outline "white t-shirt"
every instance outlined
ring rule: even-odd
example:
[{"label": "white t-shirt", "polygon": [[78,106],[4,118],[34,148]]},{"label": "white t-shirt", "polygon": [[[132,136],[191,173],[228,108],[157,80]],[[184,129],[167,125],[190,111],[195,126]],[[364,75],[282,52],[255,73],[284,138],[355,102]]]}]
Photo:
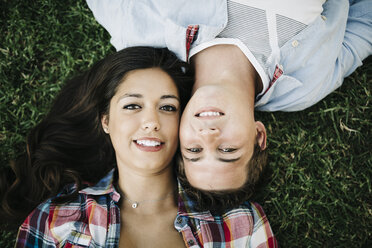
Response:
[{"label": "white t-shirt", "polygon": [[224,29],[215,39],[191,48],[190,53],[190,57],[203,50],[211,46],[222,44],[230,44],[238,46],[247,57],[254,67],[260,76],[263,84],[263,89],[259,97],[266,91],[269,86],[270,82],[269,74],[267,72],[267,64],[271,64],[274,60],[276,64],[280,59],[280,48],[289,40],[304,29],[322,13],[324,0],[263,0],[259,1],[255,0],[227,0],[228,20],[227,25]]}]

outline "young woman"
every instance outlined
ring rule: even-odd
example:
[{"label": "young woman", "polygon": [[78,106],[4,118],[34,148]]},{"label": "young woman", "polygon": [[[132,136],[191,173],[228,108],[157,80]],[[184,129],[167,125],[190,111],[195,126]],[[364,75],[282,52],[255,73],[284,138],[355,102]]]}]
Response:
[{"label": "young woman", "polygon": [[90,70],[65,85],[46,118],[30,133],[26,163],[13,166],[17,179],[4,196],[2,207],[9,212],[17,210],[21,214],[29,210],[20,206],[37,206],[28,216],[19,229],[16,247],[200,247],[216,247],[228,245],[236,247],[275,247],[276,242],[266,217],[258,204],[246,202],[238,208],[217,214],[206,211],[198,212],[177,180],[173,172],[173,157],[177,149],[179,117],[192,86],[193,76],[188,67],[167,50],[144,47],[135,47],[122,50],[100,61]]},{"label": "young woman", "polygon": [[142,47],[124,49],[100,61],[87,72],[67,83],[57,98],[49,113],[44,119],[31,133],[29,137],[26,163],[15,165],[14,169],[17,179],[7,193],[5,201],[8,210],[18,210],[20,216],[29,208],[17,208],[16,204],[24,206],[32,206],[44,200],[26,219],[19,229],[16,247],[40,246],[67,247],[71,245],[83,245],[91,247],[115,247],[119,244],[129,247],[133,244],[143,247],[154,245],[159,246],[185,247],[182,237],[172,225],[177,214],[177,185],[173,172],[172,159],[178,147],[178,130],[180,113],[187,98],[193,79],[188,67],[167,50]]}]

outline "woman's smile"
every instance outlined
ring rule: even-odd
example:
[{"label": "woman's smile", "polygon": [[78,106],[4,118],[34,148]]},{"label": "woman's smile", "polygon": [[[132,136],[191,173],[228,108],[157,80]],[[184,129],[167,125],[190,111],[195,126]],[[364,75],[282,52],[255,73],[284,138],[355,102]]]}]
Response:
[{"label": "woman's smile", "polygon": [[156,138],[141,138],[133,141],[137,148],[141,150],[141,151],[150,152],[155,152],[159,151],[164,147],[165,143],[166,142],[162,142],[160,139]]}]

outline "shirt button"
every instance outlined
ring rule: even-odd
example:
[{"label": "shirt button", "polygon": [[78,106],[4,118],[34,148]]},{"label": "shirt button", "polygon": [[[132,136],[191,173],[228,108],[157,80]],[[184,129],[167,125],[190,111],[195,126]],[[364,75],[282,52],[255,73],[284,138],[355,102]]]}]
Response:
[{"label": "shirt button", "polygon": [[188,240],[188,242],[187,242],[189,246],[190,246],[194,245],[194,241],[192,240]]},{"label": "shirt button", "polygon": [[325,22],[327,18],[327,17],[323,15],[321,15],[321,17]]},{"label": "shirt button", "polygon": [[176,220],[178,224],[181,224],[183,222],[182,219],[183,218],[178,217],[177,220]]},{"label": "shirt button", "polygon": [[292,44],[293,47],[297,47],[299,43],[298,42],[297,40],[293,40],[292,43]]}]

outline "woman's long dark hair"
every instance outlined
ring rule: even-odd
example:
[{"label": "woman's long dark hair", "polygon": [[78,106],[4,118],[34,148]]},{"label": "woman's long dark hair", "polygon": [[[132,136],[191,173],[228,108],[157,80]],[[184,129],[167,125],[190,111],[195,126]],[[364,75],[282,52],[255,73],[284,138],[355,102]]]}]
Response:
[{"label": "woman's long dark hair", "polygon": [[[96,63],[91,69],[67,82],[61,90],[47,115],[29,134],[27,140],[27,153],[8,168],[3,168],[0,176],[1,218],[13,219],[21,222],[33,208],[46,199],[57,195],[65,185],[72,183],[76,184],[76,190],[71,194],[63,197],[55,198],[59,203],[68,201],[74,198],[85,184],[94,184],[110,170],[116,166],[114,151],[109,136],[104,133],[101,126],[101,116],[108,113],[110,101],[127,72],[138,69],[155,68],[160,68],[171,76],[177,86],[181,100],[181,108],[183,108],[189,98],[193,81],[193,74],[188,65],[178,60],[174,54],[165,49],[159,49],[148,47],[132,47],[117,52]],[[157,85],[149,84],[149,90]]]}]

